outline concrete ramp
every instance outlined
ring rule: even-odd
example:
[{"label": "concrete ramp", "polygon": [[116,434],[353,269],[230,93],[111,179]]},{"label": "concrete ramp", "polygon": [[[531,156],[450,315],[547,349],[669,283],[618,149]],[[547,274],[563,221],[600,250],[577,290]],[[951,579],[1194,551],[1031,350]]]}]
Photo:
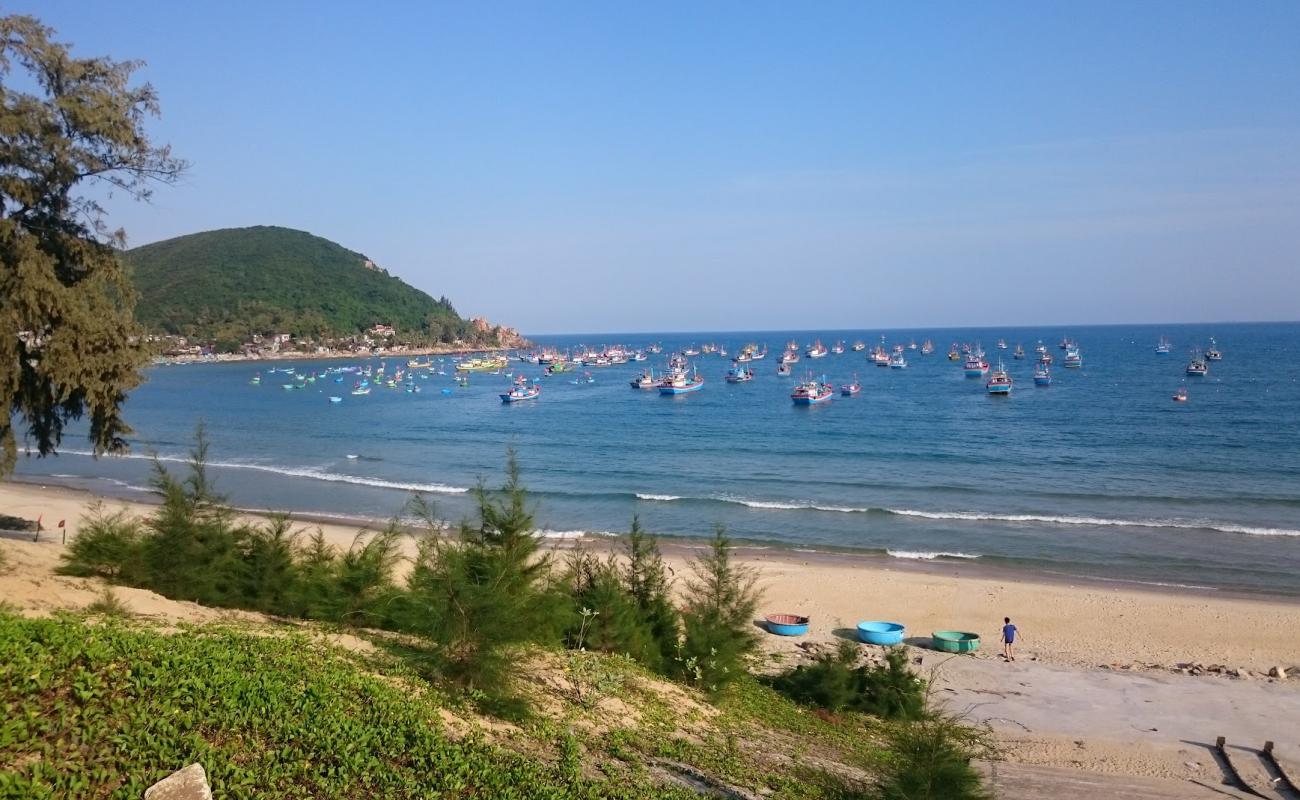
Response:
[{"label": "concrete ramp", "polygon": [[1044,798],[1065,798],[1072,800],[1087,798],[1109,798],[1115,800],[1224,800],[1228,798],[1249,800],[1251,796],[1227,786],[1218,786],[1205,782],[1107,774],[1063,768],[1003,763],[980,763],[992,796],[998,800],[1040,800]]}]

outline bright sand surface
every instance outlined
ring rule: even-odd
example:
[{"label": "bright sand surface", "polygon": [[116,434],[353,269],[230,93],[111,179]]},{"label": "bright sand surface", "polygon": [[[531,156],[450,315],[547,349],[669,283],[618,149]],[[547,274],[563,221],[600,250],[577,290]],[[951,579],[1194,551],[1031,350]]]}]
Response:
[{"label": "bright sand surface", "polygon": [[[787,665],[805,654],[800,645],[849,637],[860,619],[904,622],[910,644],[924,646],[931,631],[955,629],[980,633],[984,649],[974,657],[951,657],[918,647],[924,670],[941,664],[936,683],[950,707],[993,726],[1014,761],[1189,780],[1212,773],[1215,763],[1201,745],[1218,735],[1259,746],[1265,738],[1277,740],[1279,749],[1300,762],[1300,626],[1300,600],[1237,596],[1211,591],[1152,590],[1095,582],[1066,582],[1033,576],[932,562],[913,563],[875,557],[744,548],[740,560],[759,570],[763,613],[797,613],[813,619],[808,637],[763,636],[763,647]],[[0,577],[0,597],[31,613],[84,606],[99,596],[96,585],[50,575],[62,550],[57,520],[67,520],[69,538],[74,537],[92,496],[62,487],[0,482],[0,513],[44,521],[43,545],[32,547],[11,538],[0,539],[13,568]],[[147,592],[131,592],[128,599],[138,613],[180,607],[182,618],[212,619],[211,611],[188,604],[173,604]],[[1249,669],[1257,675],[1249,680],[1175,674],[1168,670],[1182,661]],[[1022,632],[1015,664],[1001,662],[997,637],[1004,616],[1010,616]],[[357,535],[357,525],[313,521],[300,523],[304,529],[320,528],[329,541],[346,548]],[[665,559],[680,580],[698,546],[664,541]],[[150,505],[104,499],[105,507],[147,516]],[[1291,668],[1293,679],[1273,682],[1261,676],[1274,666]]]}]

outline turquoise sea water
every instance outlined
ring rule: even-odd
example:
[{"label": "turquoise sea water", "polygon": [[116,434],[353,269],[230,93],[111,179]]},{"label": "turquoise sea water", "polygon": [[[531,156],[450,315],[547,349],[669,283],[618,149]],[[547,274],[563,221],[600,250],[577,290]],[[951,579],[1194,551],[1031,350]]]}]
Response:
[{"label": "turquoise sea water", "polygon": [[[593,384],[572,385],[573,374],[543,378],[541,400],[505,406],[497,399],[509,378],[476,373],[466,389],[437,374],[418,380],[419,394],[377,387],[368,397],[353,396],[330,376],[304,390],[284,391],[279,373],[252,387],[248,381],[262,365],[245,363],[156,367],[128,402],[128,419],[137,431],[132,458],[91,459],[75,432],[58,458],[21,460],[18,474],[131,496],[147,485],[151,451],[168,462],[185,458],[197,420],[208,424],[215,479],[237,505],[371,518],[398,514],[411,491],[426,492],[443,518],[458,520],[471,510],[465,491],[480,477],[499,483],[507,447],[514,447],[538,506],[539,525],[552,537],[624,531],[634,514],[662,536],[701,536],[720,522],[739,538],[788,548],[868,550],[901,558],[943,558],[1110,580],[1300,594],[1300,323],[962,330],[772,332],[538,337],[541,345],[664,344],[664,354],[644,363],[591,369]],[[822,406],[796,407],[788,400],[793,379],[776,375],[779,352],[788,339],[877,343],[882,335],[891,343],[934,339],[934,355],[909,352],[907,370],[879,369],[853,351],[793,365],[797,377],[811,367],[837,385],[859,375],[863,392]],[[701,392],[673,398],[630,389],[628,382],[645,365],[659,368],[671,349],[715,341],[734,351],[751,340],[772,350],[748,385],[723,383],[729,360],[712,355],[693,358],[707,382]],[[945,356],[950,343],[981,340],[994,364],[1001,355],[1017,381],[1011,397],[993,397]],[[1188,347],[1205,345],[1212,335],[1225,355],[1204,379],[1184,377]],[[1033,346],[1040,338],[1057,359],[1049,389],[1032,385]],[[1079,370],[1063,369],[1057,342],[1065,335],[1080,342],[1085,365]],[[1023,362],[994,347],[998,338],[1031,351]],[[300,373],[364,361],[298,362]],[[1175,344],[1171,356],[1156,356],[1153,346],[1162,334]],[[509,369],[540,376],[541,368],[513,362]],[[1176,405],[1170,396],[1186,385],[1190,402]]]}]

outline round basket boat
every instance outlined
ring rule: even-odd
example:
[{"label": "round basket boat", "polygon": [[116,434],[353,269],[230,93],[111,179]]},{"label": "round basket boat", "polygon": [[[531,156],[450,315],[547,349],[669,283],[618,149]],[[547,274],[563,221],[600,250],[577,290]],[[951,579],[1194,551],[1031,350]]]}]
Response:
[{"label": "round basket boat", "polygon": [[934,647],[940,651],[956,653],[972,652],[978,649],[980,645],[980,638],[977,633],[954,631],[938,631],[931,634]]},{"label": "round basket boat", "polygon": [[858,638],[865,643],[886,646],[901,644],[905,633],[905,626],[901,623],[881,621],[864,621],[857,624]]},{"label": "round basket boat", "polygon": [[773,614],[765,618],[768,630],[774,634],[785,636],[795,636],[807,633],[810,621],[808,617],[788,614]]}]

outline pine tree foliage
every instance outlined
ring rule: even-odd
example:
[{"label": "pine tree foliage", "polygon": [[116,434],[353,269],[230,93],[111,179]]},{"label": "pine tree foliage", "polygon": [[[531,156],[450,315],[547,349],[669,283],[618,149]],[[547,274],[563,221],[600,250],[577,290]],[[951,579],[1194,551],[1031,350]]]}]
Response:
[{"label": "pine tree foliage", "polygon": [[684,636],[677,657],[678,667],[684,677],[711,692],[719,691],[730,681],[744,672],[746,659],[757,646],[758,638],[753,623],[761,594],[756,585],[757,573],[751,568],[736,564],[733,559],[733,547],[722,526],[718,526],[705,555],[691,563],[693,576],[686,581],[686,608],[682,615]]},{"label": "pine tree foliage", "polygon": [[0,418],[0,476],[11,472],[17,459],[19,433],[42,456],[56,451],[68,421],[88,416],[90,439],[95,452],[121,451],[130,430],[120,412],[127,392],[137,384],[145,355],[132,314],[134,295],[117,253],[126,241],[123,230],[111,231],[98,198],[108,192],[146,200],[153,184],[174,182],[185,166],[166,146],[154,146],[145,130],[145,119],[159,112],[157,93],[149,84],[131,85],[140,62],[74,58],[67,46],[52,39],[55,32],[30,16],[0,16],[0,332],[0,402],[7,408]]}]

